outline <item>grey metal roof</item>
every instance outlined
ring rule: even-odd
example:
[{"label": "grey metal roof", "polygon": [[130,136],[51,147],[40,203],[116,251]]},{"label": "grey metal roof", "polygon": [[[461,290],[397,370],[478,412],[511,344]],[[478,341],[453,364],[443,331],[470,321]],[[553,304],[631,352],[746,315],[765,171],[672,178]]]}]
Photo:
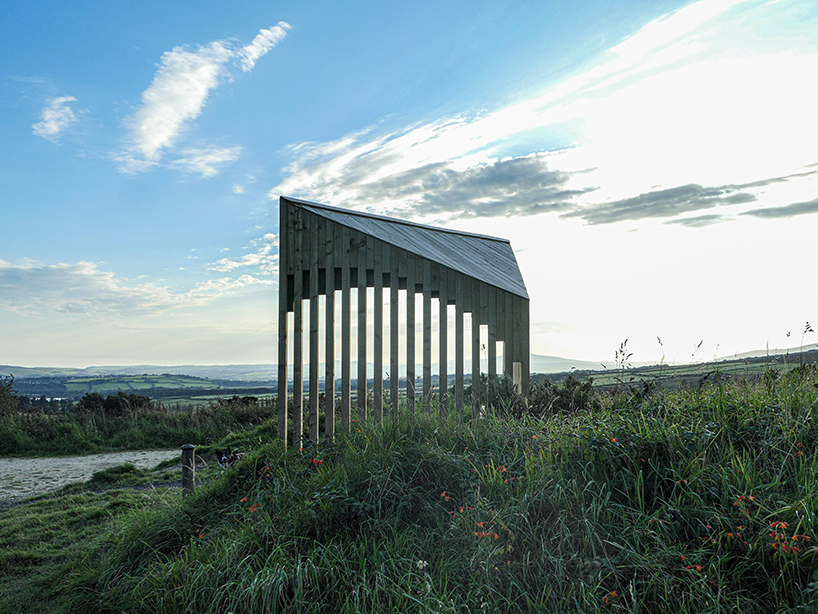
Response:
[{"label": "grey metal roof", "polygon": [[294,198],[280,197],[310,212],[415,254],[524,298],[529,299],[515,256],[509,241],[505,239],[435,227],[378,215],[348,210]]}]

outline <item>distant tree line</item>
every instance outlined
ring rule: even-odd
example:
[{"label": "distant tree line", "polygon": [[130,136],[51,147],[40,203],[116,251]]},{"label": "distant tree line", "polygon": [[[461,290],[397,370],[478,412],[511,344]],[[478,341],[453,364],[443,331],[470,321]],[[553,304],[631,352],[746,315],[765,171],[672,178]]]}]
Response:
[{"label": "distant tree line", "polygon": [[101,415],[108,417],[120,417],[152,407],[151,399],[146,396],[120,391],[105,397],[99,393],[89,393],[85,395],[77,402],[76,409],[77,413]]},{"label": "distant tree line", "polygon": [[43,395],[40,397],[18,396],[18,411],[23,412],[41,411],[50,412],[66,412],[72,410],[74,403],[73,399],[63,398],[50,398]]},{"label": "distant tree line", "polygon": [[49,398],[44,395],[37,397],[18,395],[14,385],[14,378],[12,376],[0,378],[0,417],[20,413],[45,412],[49,413],[70,412],[75,411],[79,413],[88,414],[104,415],[108,417],[120,417],[139,410],[151,408],[152,404],[150,397],[121,391],[105,396],[98,393],[87,393],[75,403],[72,399]]},{"label": "distant tree line", "polygon": [[13,386],[17,394],[39,399],[44,396],[50,398],[78,398],[81,394],[76,392],[73,393],[69,392],[65,384],[65,378],[28,378],[15,380],[11,378],[13,382]]}]

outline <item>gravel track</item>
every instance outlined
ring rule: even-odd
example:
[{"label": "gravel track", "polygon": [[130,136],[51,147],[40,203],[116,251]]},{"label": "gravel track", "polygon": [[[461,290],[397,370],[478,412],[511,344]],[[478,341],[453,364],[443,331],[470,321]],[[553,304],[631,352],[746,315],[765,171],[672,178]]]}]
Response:
[{"label": "gravel track", "polygon": [[56,489],[73,482],[83,482],[89,480],[94,472],[125,463],[131,463],[140,468],[152,468],[162,461],[178,457],[181,463],[181,450],[168,450],[120,452],[96,454],[72,457],[30,458],[0,458],[0,507],[4,507],[11,503]]}]

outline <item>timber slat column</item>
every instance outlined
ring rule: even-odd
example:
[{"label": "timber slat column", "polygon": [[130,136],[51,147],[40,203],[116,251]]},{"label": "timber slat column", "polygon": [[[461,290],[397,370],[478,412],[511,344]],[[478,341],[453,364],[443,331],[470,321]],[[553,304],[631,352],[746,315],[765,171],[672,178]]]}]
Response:
[{"label": "timber slat column", "polygon": [[461,276],[457,276],[456,281],[455,322],[455,405],[457,413],[462,417],[464,413],[464,341],[464,307],[466,303],[466,298],[465,279]]},{"label": "timber slat column", "polygon": [[373,248],[374,294],[374,329],[373,333],[374,347],[373,351],[374,375],[373,391],[375,420],[380,424],[383,420],[383,294],[384,268],[388,270],[388,249],[382,248],[379,244]]},{"label": "timber slat column", "polygon": [[488,374],[490,385],[496,385],[497,375],[496,365],[497,361],[497,314],[496,309],[497,305],[496,300],[497,295],[494,287],[483,284],[487,291],[487,312],[488,334]]},{"label": "timber slat column", "polygon": [[522,348],[521,353],[522,364],[521,393],[524,397],[528,397],[530,384],[530,338],[529,334],[530,326],[530,321],[529,300],[520,300],[521,307],[520,312],[521,344]]},{"label": "timber slat column", "polygon": [[521,323],[521,304],[517,297],[513,298],[513,323],[515,344],[513,350],[513,379],[515,387],[518,393],[522,393],[523,379],[523,360],[522,355],[523,349]]},{"label": "timber slat column", "polygon": [[423,408],[426,413],[431,413],[432,380],[431,369],[432,316],[431,311],[432,280],[431,263],[428,259],[424,259],[423,266],[422,288],[423,290]]},{"label": "timber slat column", "polygon": [[504,292],[504,307],[503,314],[505,335],[504,340],[504,372],[509,378],[513,378],[513,349],[515,345],[514,332],[514,320],[513,297],[511,293]]},{"label": "timber slat column", "polygon": [[294,291],[293,370],[293,446],[300,450],[303,436],[303,301],[303,257],[302,248],[303,226],[303,212],[298,208],[295,213],[293,231],[294,263]]},{"label": "timber slat column", "polygon": [[448,376],[447,372],[448,364],[448,337],[447,333],[448,325],[448,301],[447,297],[448,273],[445,269],[441,267],[438,275],[439,297],[439,326],[438,330],[439,350],[439,384],[438,407],[439,413],[441,417],[445,416],[448,407]]},{"label": "timber slat column", "polygon": [[393,248],[391,255],[390,290],[390,390],[391,416],[393,420],[397,417],[399,402],[399,301],[399,253]]},{"label": "timber slat column", "polygon": [[335,242],[335,231],[325,223],[324,225],[326,238],[324,263],[325,269],[325,439],[330,440],[334,439],[335,429],[335,299],[335,269],[334,264]]},{"label": "timber slat column", "polygon": [[503,343],[503,359],[500,363],[500,367],[497,370],[497,378],[502,379],[505,372],[506,363],[505,354],[507,346],[505,341],[506,337],[505,329],[506,321],[503,315],[503,308],[505,305],[505,298],[502,291],[495,288],[494,297],[494,321],[496,329],[497,344],[498,342],[497,352],[501,351],[498,344]]},{"label": "timber slat column", "polygon": [[367,406],[367,286],[367,274],[366,259],[367,249],[366,240],[364,237],[358,244],[357,294],[358,308],[358,347],[357,364],[358,368],[357,393],[358,418],[361,423],[366,422]]},{"label": "timber slat column", "polygon": [[407,407],[411,413],[415,413],[415,347],[416,343],[415,326],[415,293],[416,289],[415,278],[415,261],[413,256],[407,254],[406,279],[406,397]]},{"label": "timber slat column", "polygon": [[479,283],[472,279],[471,288],[471,303],[472,309],[471,313],[472,335],[472,420],[473,424],[478,420],[481,394],[481,376],[480,353],[480,298]]},{"label": "timber slat column", "polygon": [[278,322],[278,368],[277,391],[278,435],[286,448],[287,440],[288,361],[288,305],[289,253],[286,247],[288,234],[289,206],[281,199],[280,204],[279,237],[279,299]]},{"label": "timber slat column", "polygon": [[342,347],[341,384],[341,424],[344,432],[349,432],[350,428],[351,402],[351,292],[350,285],[351,247],[349,230],[344,226],[341,231],[342,267],[342,334],[341,343]]},{"label": "timber slat column", "polygon": [[309,292],[310,307],[309,342],[310,369],[309,374],[309,439],[314,442],[318,442],[319,388],[319,283],[318,275],[319,249],[323,250],[322,234],[319,220],[314,216],[306,216],[309,222],[305,227],[305,235],[309,237],[309,257],[310,261],[309,278],[310,287]]}]

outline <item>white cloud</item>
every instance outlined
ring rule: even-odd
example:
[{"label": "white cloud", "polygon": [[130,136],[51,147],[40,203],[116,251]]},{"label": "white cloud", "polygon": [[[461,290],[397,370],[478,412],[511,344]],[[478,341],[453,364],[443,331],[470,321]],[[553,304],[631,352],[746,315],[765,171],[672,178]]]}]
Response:
[{"label": "white cloud", "polygon": [[113,273],[99,270],[96,263],[84,261],[73,264],[60,263],[47,266],[30,260],[17,266],[0,260],[0,307],[28,315],[42,315],[48,312],[91,315],[100,317],[117,314],[141,314],[171,306],[174,302],[173,295],[165,288],[148,283],[129,287],[122,286]]},{"label": "white cloud", "polygon": [[171,167],[178,168],[191,173],[198,173],[203,178],[208,178],[214,176],[219,173],[216,166],[235,161],[240,155],[242,149],[239,145],[234,147],[220,148],[186,149],[181,151],[182,157],[169,163]]},{"label": "white cloud", "polygon": [[244,47],[237,52],[241,69],[246,72],[252,70],[257,60],[283,40],[286,36],[287,32],[292,26],[286,22],[280,21],[277,25],[267,29],[261,29],[259,33],[250,44]]},{"label": "white cloud", "polygon": [[197,302],[217,298],[234,292],[248,285],[262,284],[269,285],[274,283],[273,280],[263,280],[251,275],[246,274],[236,278],[232,278],[226,277],[199,283],[190,291],[182,295],[186,300]]},{"label": "white cloud", "polygon": [[72,96],[66,96],[50,99],[47,106],[41,112],[41,121],[32,125],[34,134],[55,143],[57,143],[63,130],[78,120],[72,109],[68,105],[69,102],[76,102],[76,98]]},{"label": "white cloud", "polygon": [[[239,49],[235,49],[226,41],[216,41],[192,49],[180,46],[163,54],[158,68],[150,85],[142,94],[142,105],[124,122],[130,133],[125,148],[113,156],[122,171],[132,173],[145,171],[160,164],[165,151],[170,150],[176,145],[186,126],[200,115],[212,91],[231,76],[225,65],[232,60],[237,60],[245,72],[252,69],[256,61],[284,38],[289,24],[282,22],[261,32],[252,43]],[[217,173],[212,163],[200,157],[188,165],[186,155],[173,166],[198,172],[205,178]],[[212,148],[199,151],[220,152],[235,152],[238,148]]]},{"label": "white cloud", "polygon": [[122,170],[132,172],[145,169],[158,163],[163,150],[173,145],[185,123],[198,117],[210,93],[226,76],[223,66],[234,54],[220,42],[215,42],[192,51],[179,47],[163,54],[160,66],[150,86],[142,93],[142,105],[126,122],[130,132],[130,146],[120,159]]},{"label": "white cloud", "polygon": [[72,264],[61,263],[48,265],[29,260],[15,266],[0,259],[0,308],[23,315],[38,316],[54,313],[82,315],[101,320],[163,313],[171,309],[202,306],[220,297],[232,294],[249,285],[274,283],[269,279],[260,279],[251,275],[242,275],[237,278],[225,277],[198,283],[187,292],[174,292],[168,288],[149,283],[128,286],[119,281],[113,272],[99,270],[97,263],[84,261]]},{"label": "white cloud", "polygon": [[244,194],[245,190],[243,186],[239,184],[233,184],[232,189],[233,193],[238,194]]},{"label": "white cloud", "polygon": [[260,238],[252,241],[252,247],[256,248],[254,252],[235,258],[222,258],[208,267],[212,270],[222,272],[228,272],[244,267],[255,267],[259,274],[276,277],[278,272],[279,255],[277,250],[279,237],[273,233],[268,233]]}]

